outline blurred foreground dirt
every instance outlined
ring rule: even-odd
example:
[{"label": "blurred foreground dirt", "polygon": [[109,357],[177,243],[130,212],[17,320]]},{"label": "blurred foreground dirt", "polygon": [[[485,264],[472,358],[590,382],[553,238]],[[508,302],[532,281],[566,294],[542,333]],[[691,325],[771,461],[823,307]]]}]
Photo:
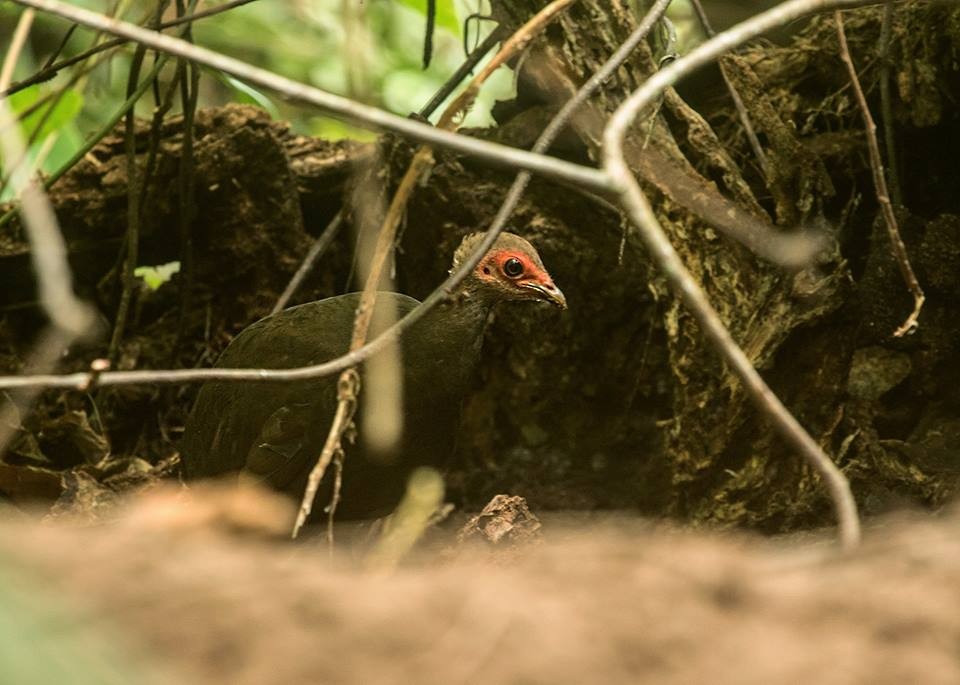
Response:
[{"label": "blurred foreground dirt", "polygon": [[[285,683],[703,683],[943,683],[960,681],[960,612],[960,539],[955,518],[885,521],[869,527],[865,549],[846,559],[834,557],[830,545],[818,537],[769,540],[670,530],[634,519],[544,520],[543,542],[502,553],[497,547],[457,547],[452,531],[435,531],[424,551],[391,574],[363,570],[358,547],[331,560],[320,538],[293,544],[283,539],[290,513],[285,504],[259,492],[161,489],[138,495],[114,521],[94,526],[7,519],[0,529],[4,593],[56,606],[59,620],[47,620],[30,636],[22,632],[0,637],[28,668],[57,653],[74,682],[132,682],[174,682],[252,684]],[[113,676],[94,677],[58,646],[78,636],[100,635],[108,646],[101,666]],[[0,649],[0,675],[11,668]],[[40,677],[17,682],[49,683]]]}]

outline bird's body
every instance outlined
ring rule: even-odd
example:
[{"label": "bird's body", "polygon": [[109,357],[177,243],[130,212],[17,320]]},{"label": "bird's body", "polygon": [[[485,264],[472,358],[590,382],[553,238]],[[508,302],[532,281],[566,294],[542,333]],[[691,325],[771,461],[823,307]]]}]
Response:
[{"label": "bird's body", "polygon": [[[459,294],[427,313],[402,336],[400,345],[403,370],[403,431],[400,443],[391,454],[372,454],[361,441],[347,448],[338,515],[348,518],[382,515],[389,512],[401,498],[410,468],[420,465],[441,465],[453,452],[460,404],[478,359],[485,325],[494,303],[507,297],[499,290],[468,283]],[[336,375],[293,382],[245,383],[210,382],[202,387],[185,430],[181,451],[186,478],[206,477],[240,470],[277,488],[299,496],[324,444],[336,406]],[[216,366],[228,368],[253,367],[276,369],[318,364],[344,354],[349,348],[359,293],[352,293],[293,307],[264,318],[243,330],[224,351]],[[399,318],[419,304],[415,299],[396,293],[380,292],[376,307],[392,309]],[[562,296],[544,271],[536,298],[562,302]],[[534,295],[525,293],[512,299],[534,299]],[[542,267],[537,256],[528,268]],[[362,414],[358,419],[358,431],[364,431]]]}]

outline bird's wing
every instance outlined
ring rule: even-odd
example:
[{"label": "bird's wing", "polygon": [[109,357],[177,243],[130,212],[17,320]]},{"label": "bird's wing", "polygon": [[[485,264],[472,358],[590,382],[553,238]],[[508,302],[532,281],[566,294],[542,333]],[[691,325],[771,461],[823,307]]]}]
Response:
[{"label": "bird's wing", "polygon": [[[334,376],[288,383],[207,383],[200,392],[181,448],[188,477],[207,476],[240,469],[281,489],[295,488],[319,456],[336,407],[336,380]],[[217,367],[236,367],[286,368],[319,363],[336,357],[348,350],[358,294],[350,294],[298,306],[260,320],[240,333],[220,357]],[[378,301],[395,305],[398,315],[403,315],[417,304],[416,300],[400,295],[382,293]]]},{"label": "bird's wing", "polygon": [[282,405],[266,418],[250,447],[247,457],[244,472],[275,487],[283,487],[297,478],[304,468],[304,457],[301,453],[307,445],[311,420],[316,420],[316,408],[306,401]]}]

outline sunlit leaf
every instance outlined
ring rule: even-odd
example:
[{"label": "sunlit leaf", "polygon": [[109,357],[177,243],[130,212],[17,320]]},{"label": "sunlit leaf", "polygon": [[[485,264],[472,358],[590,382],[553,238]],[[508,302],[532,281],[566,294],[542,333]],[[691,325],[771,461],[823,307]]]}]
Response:
[{"label": "sunlit leaf", "polygon": [[151,290],[156,290],[171,279],[174,274],[180,272],[180,261],[176,261],[154,266],[141,266],[136,268],[134,272],[135,276],[140,277]]},{"label": "sunlit leaf", "polygon": [[[444,28],[459,36],[460,34],[460,25],[454,5],[454,0],[436,0],[436,25]],[[397,0],[402,4],[412,8],[425,15],[426,13],[426,0]]]},{"label": "sunlit leaf", "polygon": [[[75,90],[68,90],[57,98],[51,112],[49,103],[42,106],[21,121],[21,127],[25,137],[33,137],[36,141],[41,141],[52,132],[59,131],[74,119],[83,107],[83,97],[81,93]],[[15,113],[23,112],[34,104],[41,95],[40,86],[35,86],[13,94],[9,99]],[[35,131],[40,126],[39,136]]]},{"label": "sunlit leaf", "polygon": [[271,99],[267,96],[258,90],[253,88],[245,83],[226,74],[221,74],[221,79],[239,95],[236,101],[241,102],[245,101],[249,104],[255,104],[269,113],[272,119],[279,120],[281,116],[279,111]]}]

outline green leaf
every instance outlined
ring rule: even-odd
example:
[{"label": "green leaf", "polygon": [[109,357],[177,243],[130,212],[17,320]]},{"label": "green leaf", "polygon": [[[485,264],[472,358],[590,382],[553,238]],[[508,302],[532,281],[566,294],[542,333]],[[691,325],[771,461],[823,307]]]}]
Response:
[{"label": "green leaf", "polygon": [[256,105],[268,112],[272,119],[279,120],[281,117],[279,110],[270,98],[258,90],[241,81],[226,74],[220,73],[217,76],[238,94],[237,101]]},{"label": "green leaf", "polygon": [[180,262],[177,261],[154,266],[140,266],[135,268],[134,275],[142,279],[151,290],[156,290],[171,279],[174,274],[180,272]]},{"label": "green leaf", "polygon": [[[67,90],[60,96],[49,115],[45,115],[50,107],[49,103],[42,106],[25,118],[21,123],[24,136],[34,136],[36,128],[43,122],[36,140],[43,141],[48,135],[65,127],[76,117],[83,107],[83,96],[78,90]],[[14,112],[22,112],[35,103],[40,96],[39,86],[35,86],[14,94],[9,98]]]},{"label": "green leaf", "polygon": [[[436,5],[436,25],[444,28],[450,31],[456,36],[460,37],[460,25],[454,5],[454,0],[437,0]],[[414,9],[425,16],[426,13],[426,0],[397,0],[402,4]]]}]

